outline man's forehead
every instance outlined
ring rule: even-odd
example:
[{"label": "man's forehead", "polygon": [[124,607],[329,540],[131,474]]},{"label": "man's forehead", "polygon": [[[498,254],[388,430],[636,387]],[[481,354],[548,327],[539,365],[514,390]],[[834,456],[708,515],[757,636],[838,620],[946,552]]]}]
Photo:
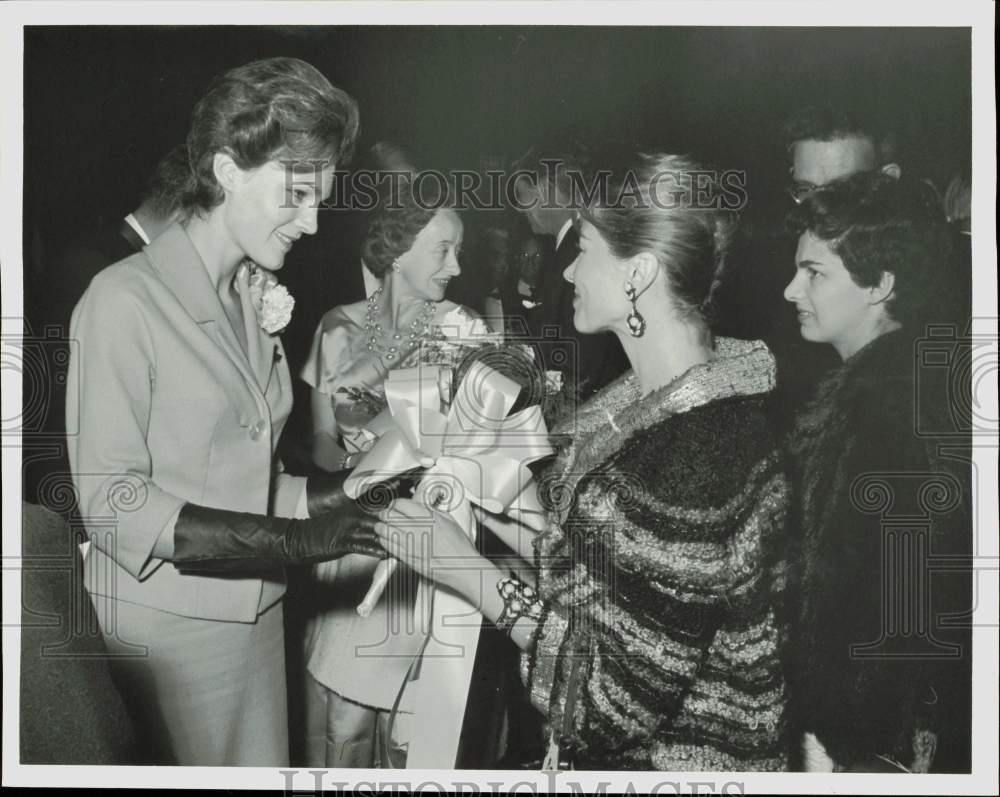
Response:
[{"label": "man's forehead", "polygon": [[793,148],[793,176],[796,180],[807,181],[818,185],[847,176],[859,171],[866,171],[874,168],[878,165],[875,161],[875,146],[870,138],[863,136],[846,136],[827,141],[808,139],[796,142]]}]

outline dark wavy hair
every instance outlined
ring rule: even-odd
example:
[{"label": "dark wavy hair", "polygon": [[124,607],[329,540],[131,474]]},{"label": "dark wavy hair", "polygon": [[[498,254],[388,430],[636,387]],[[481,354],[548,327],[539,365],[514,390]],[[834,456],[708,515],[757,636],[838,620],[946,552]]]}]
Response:
[{"label": "dark wavy hair", "polygon": [[877,167],[892,162],[897,156],[897,136],[888,121],[886,115],[869,109],[870,101],[861,102],[856,98],[849,104],[838,104],[833,102],[802,106],[787,118],[781,129],[788,150],[798,141],[811,140],[828,142],[854,136],[867,139],[873,143]]},{"label": "dark wavy hair", "polygon": [[857,174],[829,184],[811,193],[789,215],[789,226],[797,235],[807,231],[828,244],[841,259],[852,280],[862,288],[878,285],[884,271],[894,275],[894,289],[885,306],[889,315],[904,326],[913,326],[926,320],[940,294],[942,280],[951,257],[951,241],[943,211],[926,185],[911,177],[894,178],[878,172]]},{"label": "dark wavy hair", "polygon": [[186,147],[182,145],[175,148],[160,160],[147,182],[143,196],[143,201],[148,202],[154,212],[163,217],[167,217],[177,209],[177,204],[180,198],[175,187],[184,185],[190,173]]},{"label": "dark wavy hair", "polygon": [[423,196],[419,185],[408,179],[401,179],[399,183],[399,190],[383,196],[381,203],[369,219],[366,236],[362,246],[362,258],[365,265],[374,276],[382,278],[398,257],[410,250],[416,237],[430,222],[440,208],[448,208],[450,204],[447,198],[440,196],[433,202]]},{"label": "dark wavy hair", "polygon": [[581,216],[595,226],[616,258],[625,259],[645,251],[653,253],[665,272],[676,311],[710,331],[718,318],[716,302],[723,281],[727,252],[738,222],[737,212],[720,207],[718,201],[705,201],[707,197],[719,198],[720,190],[716,174],[689,157],[669,154],[642,154],[632,157],[631,163],[612,169],[605,198],[581,209]]},{"label": "dark wavy hair", "polygon": [[574,191],[573,173],[584,174],[587,170],[593,153],[587,143],[570,131],[561,131],[558,135],[532,147],[513,162],[510,168],[511,173],[518,172],[527,172],[523,177],[536,187],[547,181],[558,193],[564,202],[572,203]]},{"label": "dark wavy hair", "polygon": [[329,161],[340,167],[350,161],[358,133],[359,119],[356,103],[347,93],[335,87],[312,65],[295,58],[272,58],[252,62],[234,69],[214,79],[207,92],[196,104],[186,142],[187,169],[181,172],[171,169],[170,186],[161,190],[161,205],[181,208],[186,216],[210,210],[222,202],[224,195],[214,176],[213,161],[216,152],[229,153],[241,169],[257,168],[270,161],[283,160],[302,162],[302,169],[311,171],[314,167],[305,161]]}]

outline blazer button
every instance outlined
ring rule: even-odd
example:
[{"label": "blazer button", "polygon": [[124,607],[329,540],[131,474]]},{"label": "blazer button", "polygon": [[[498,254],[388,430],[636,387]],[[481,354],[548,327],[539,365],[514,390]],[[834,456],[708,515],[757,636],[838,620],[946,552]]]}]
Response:
[{"label": "blazer button", "polygon": [[263,437],[267,430],[267,423],[263,420],[258,420],[251,428],[249,433],[251,440],[258,441]]}]

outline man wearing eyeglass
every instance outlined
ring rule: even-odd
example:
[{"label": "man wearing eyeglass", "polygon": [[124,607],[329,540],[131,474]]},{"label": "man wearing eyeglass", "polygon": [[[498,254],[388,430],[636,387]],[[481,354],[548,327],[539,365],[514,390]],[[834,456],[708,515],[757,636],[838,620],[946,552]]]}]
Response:
[{"label": "man wearing eyeglass", "polygon": [[792,162],[789,169],[791,181],[787,191],[798,205],[808,193],[835,180],[847,177],[856,173],[879,170],[897,179],[903,171],[895,159],[896,155],[895,136],[881,121],[856,110],[825,105],[804,107],[792,116],[784,127]]},{"label": "man wearing eyeglass", "polygon": [[[794,204],[800,204],[808,194],[828,184],[860,172],[880,170],[897,179],[903,172],[896,159],[896,138],[889,126],[878,114],[870,112],[871,102],[856,97],[842,104],[803,105],[782,124],[783,139],[790,158],[786,190]],[[826,348],[802,341],[798,335],[798,321],[782,308],[775,308],[771,303],[775,289],[773,279],[785,279],[794,262],[795,241],[782,241],[776,224],[758,245],[775,258],[776,268],[764,271],[755,295],[770,323],[761,333],[777,359],[777,389],[773,397],[775,423],[785,432],[797,413],[808,403],[824,375],[840,363]]]}]

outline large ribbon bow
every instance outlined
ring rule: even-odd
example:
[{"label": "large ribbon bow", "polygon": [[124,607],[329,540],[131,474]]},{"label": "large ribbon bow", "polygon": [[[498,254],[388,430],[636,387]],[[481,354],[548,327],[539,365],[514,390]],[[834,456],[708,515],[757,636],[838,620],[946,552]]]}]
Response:
[{"label": "large ribbon bow", "polygon": [[532,477],[527,465],[553,453],[540,407],[535,405],[508,416],[521,388],[519,384],[481,362],[473,362],[461,383],[447,412],[442,412],[440,384],[444,370],[436,365],[391,371],[384,384],[388,407],[366,427],[380,438],[357,464],[344,486],[347,496],[356,499],[372,484],[421,466],[428,467],[428,474],[448,474],[464,491],[464,498],[495,514],[507,510],[517,497],[519,508],[528,511],[542,511],[531,491],[524,492]]}]

